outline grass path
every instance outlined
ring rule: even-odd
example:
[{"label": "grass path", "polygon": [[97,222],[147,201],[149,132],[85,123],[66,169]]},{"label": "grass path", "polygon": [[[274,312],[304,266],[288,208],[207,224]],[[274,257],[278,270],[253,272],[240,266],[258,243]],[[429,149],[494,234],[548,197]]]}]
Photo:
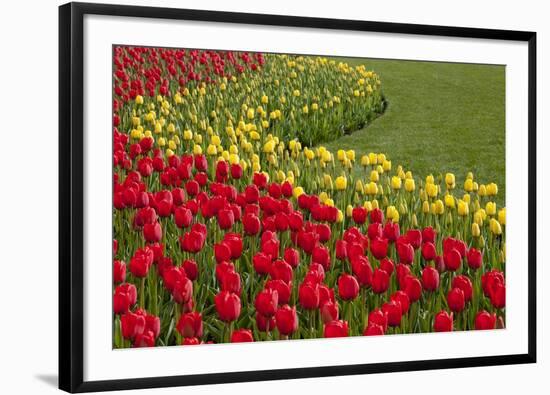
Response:
[{"label": "grass path", "polygon": [[505,66],[479,65],[371,59],[345,59],[350,64],[365,64],[381,76],[383,90],[389,103],[385,114],[363,129],[324,145],[334,151],[338,149],[355,149],[358,156],[370,152],[382,152],[387,154],[395,166],[401,163],[406,170],[412,170],[415,175],[423,178],[431,172],[436,176],[441,173],[452,172],[456,174],[457,184],[460,188],[468,171],[473,171],[475,180],[481,183],[496,182],[500,188],[496,201],[501,206],[505,201]]}]

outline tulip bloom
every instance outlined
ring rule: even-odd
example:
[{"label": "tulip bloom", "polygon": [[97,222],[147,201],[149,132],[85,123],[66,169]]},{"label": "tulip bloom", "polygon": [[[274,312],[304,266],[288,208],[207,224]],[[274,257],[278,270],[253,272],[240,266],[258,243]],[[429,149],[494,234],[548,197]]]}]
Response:
[{"label": "tulip bloom", "polygon": [[231,335],[231,340],[229,340],[233,343],[252,342],[254,341],[253,336],[251,330],[247,329],[238,329],[240,330],[235,330]]},{"label": "tulip bloom", "polygon": [[387,254],[388,246],[388,239],[376,238],[372,240],[371,241],[370,246],[370,250],[373,255],[376,259],[381,259],[386,258]]},{"label": "tulip bloom", "polygon": [[287,305],[282,305],[277,311],[275,316],[276,324],[278,330],[281,335],[285,336],[289,336],[298,329],[298,318],[296,312],[296,307],[291,307]]},{"label": "tulip bloom", "polygon": [[375,269],[373,273],[372,284],[372,289],[374,293],[379,294],[383,293],[387,291],[389,287],[389,276],[387,272],[381,269]]},{"label": "tulip bloom", "polygon": [[453,288],[448,292],[447,297],[447,301],[450,309],[454,312],[460,312],[464,309],[465,305],[465,301],[464,292],[459,288]]},{"label": "tulip bloom", "polygon": [[389,302],[387,302],[382,305],[382,310],[386,315],[388,319],[388,326],[399,326],[401,322],[402,314],[402,308],[399,302],[392,300]]},{"label": "tulip bloom", "polygon": [[441,311],[435,315],[433,327],[435,332],[447,332],[453,330],[453,313],[449,313],[445,311]]},{"label": "tulip bloom", "polygon": [[181,316],[176,326],[176,328],[181,335],[182,336],[188,338],[195,337],[199,338],[202,337],[203,331],[203,323],[201,314],[197,312],[189,312]]},{"label": "tulip bloom", "polygon": [[347,337],[349,333],[349,330],[347,321],[339,320],[334,320],[325,324],[324,329],[324,337],[327,338],[343,337]]},{"label": "tulip bloom", "polygon": [[278,296],[278,292],[275,290],[267,288],[259,292],[256,297],[255,302],[255,307],[258,313],[259,313],[266,317],[270,317],[275,314],[277,309],[279,297]]},{"label": "tulip bloom", "polygon": [[475,329],[478,330],[482,330],[495,329],[496,321],[496,314],[491,314],[484,310],[483,310],[479,312],[478,312],[475,318]]},{"label": "tulip bloom", "polygon": [[342,299],[346,301],[352,300],[356,298],[359,292],[359,283],[355,277],[347,274],[342,274],[338,280],[338,288],[339,294]]},{"label": "tulip bloom", "polygon": [[240,316],[241,310],[241,301],[238,295],[231,293],[227,291],[222,291],[214,297],[216,310],[221,320],[228,322],[236,320]]},{"label": "tulip bloom", "polygon": [[299,286],[298,297],[300,304],[304,309],[309,310],[313,310],[319,308],[319,289],[318,284],[308,283],[303,283]]},{"label": "tulip bloom", "polygon": [[439,288],[439,275],[438,271],[434,268],[430,266],[426,266],[422,271],[422,285],[425,290],[433,292]]}]

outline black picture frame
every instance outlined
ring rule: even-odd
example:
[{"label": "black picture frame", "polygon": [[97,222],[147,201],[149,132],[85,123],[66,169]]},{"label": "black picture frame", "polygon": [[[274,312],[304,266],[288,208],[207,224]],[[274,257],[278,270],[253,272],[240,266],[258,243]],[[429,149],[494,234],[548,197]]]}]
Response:
[{"label": "black picture frame", "polygon": [[[69,3],[59,7],[59,388],[69,392],[84,392],[256,381],[374,373],[532,363],[536,362],[536,149],[536,33],[532,32],[377,22],[212,11],[83,3]],[[258,371],[154,377],[100,381],[83,381],[83,286],[84,282],[83,263],[84,202],[83,191],[84,176],[83,159],[83,58],[84,44],[83,17],[87,14],[212,22],[223,22],[290,27],[301,27],[419,35],[519,41],[528,43],[528,222],[529,241],[528,250],[528,352],[523,354],[398,362]]]}]

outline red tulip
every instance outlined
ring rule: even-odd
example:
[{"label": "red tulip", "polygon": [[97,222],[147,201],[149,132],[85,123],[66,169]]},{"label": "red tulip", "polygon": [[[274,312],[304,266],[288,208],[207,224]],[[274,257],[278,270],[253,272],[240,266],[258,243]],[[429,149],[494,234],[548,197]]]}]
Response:
[{"label": "red tulip", "polygon": [[387,221],[383,229],[383,236],[391,242],[395,242],[399,236],[400,234],[400,230],[399,225],[400,224],[389,221]]},{"label": "red tulip", "polygon": [[414,250],[411,244],[406,243],[402,242],[398,242],[396,245],[399,258],[401,263],[407,264],[411,264],[413,262],[414,258]]},{"label": "red tulip", "polygon": [[322,304],[321,303],[320,312],[321,318],[325,324],[331,321],[336,320],[337,320],[339,315],[339,311],[338,304],[331,301],[327,301]]},{"label": "red tulip", "polygon": [[150,267],[153,263],[154,256],[153,252],[150,248],[146,247],[145,248],[136,250],[136,251],[130,261],[129,268],[133,276],[141,278],[147,276]]},{"label": "red tulip", "polygon": [[117,287],[115,290],[113,298],[113,310],[115,314],[122,314],[128,312],[131,306],[135,304],[137,295],[135,286],[132,284],[124,284]]},{"label": "red tulip", "polygon": [[310,283],[302,283],[299,287],[298,297],[300,304],[304,309],[311,310],[317,309],[319,306],[319,289],[318,284]]},{"label": "red tulip", "polygon": [[479,312],[478,312],[475,318],[475,329],[478,330],[484,330],[495,329],[496,321],[497,318],[495,313],[491,314],[484,310],[483,310]]},{"label": "red tulip", "polygon": [[394,264],[391,259],[387,258],[385,258],[380,261],[380,266],[379,264],[380,269],[381,269],[387,272],[390,277],[394,270]]},{"label": "red tulip", "polygon": [[299,253],[296,249],[289,247],[285,249],[284,254],[284,260],[288,263],[294,268],[298,266],[300,262],[300,258]]},{"label": "red tulip", "polygon": [[220,210],[217,217],[218,219],[218,223],[221,229],[225,230],[230,229],[233,225],[235,221],[234,212],[230,209],[224,209]]},{"label": "red tulip", "polygon": [[445,311],[441,311],[435,315],[433,327],[435,332],[448,332],[453,330],[453,313],[449,313]]},{"label": "red tulip", "polygon": [[422,292],[422,285],[419,279],[412,275],[407,275],[404,280],[404,288],[403,290],[407,295],[412,303],[420,299]]},{"label": "red tulip", "polygon": [[401,322],[402,314],[402,308],[399,302],[395,301],[390,301],[382,304],[382,310],[386,315],[388,319],[388,326],[399,326]]},{"label": "red tulip", "polygon": [[182,336],[187,338],[194,337],[202,337],[203,331],[203,323],[201,314],[197,312],[190,312],[182,315],[177,323],[176,328],[181,335]]},{"label": "red tulip", "polygon": [[452,281],[452,288],[459,288],[463,291],[464,295],[464,299],[466,303],[467,302],[471,300],[473,291],[473,288],[471,280],[466,276],[464,275],[459,275],[455,277],[454,277]]},{"label": "red tulip", "polygon": [[478,250],[472,247],[468,250],[467,255],[467,261],[468,265],[470,268],[475,270],[480,268],[482,264],[482,253]]},{"label": "red tulip", "polygon": [[426,261],[430,261],[434,260],[437,255],[437,253],[436,248],[434,244],[430,242],[425,242],[422,246],[421,250],[422,256]]},{"label": "red tulip", "polygon": [[177,207],[174,213],[175,222],[178,227],[183,228],[189,227],[191,224],[193,219],[193,215],[190,209],[183,207]]},{"label": "red tulip", "polygon": [[447,297],[447,301],[450,309],[454,312],[460,312],[464,309],[465,305],[465,303],[464,292],[459,288],[453,288],[448,292]]},{"label": "red tulip", "polygon": [[347,257],[347,242],[344,240],[340,240],[340,239],[336,241],[335,246],[336,258],[339,260],[345,260]]},{"label": "red tulip", "polygon": [[422,285],[425,290],[433,292],[439,288],[439,275],[438,271],[434,268],[430,266],[426,266],[422,271]]},{"label": "red tulip", "polygon": [[252,342],[254,341],[252,333],[249,329],[238,329],[240,330],[235,330],[231,335],[231,342],[233,343]]},{"label": "red tulip", "polygon": [[364,287],[368,287],[371,285],[373,276],[373,270],[367,257],[365,256],[359,256],[352,261],[352,271],[358,280],[360,285]]},{"label": "red tulip", "polygon": [[401,307],[401,314],[403,315],[407,314],[409,310],[410,304],[413,300],[409,298],[408,294],[403,291],[399,290],[395,292],[390,296],[390,300],[395,302],[399,304]]},{"label": "red tulip", "polygon": [[225,242],[221,242],[214,245],[214,255],[217,263],[219,263],[225,261],[229,261],[231,258],[231,251],[230,246],[226,243]]},{"label": "red tulip", "polygon": [[186,277],[182,277],[178,282],[177,280],[172,291],[172,296],[175,302],[179,304],[184,304],[188,303],[191,299],[193,295],[193,282]]},{"label": "red tulip", "polygon": [[115,284],[124,282],[126,278],[126,265],[124,261],[120,260],[114,260],[113,265],[113,280]]},{"label": "red tulip", "polygon": [[352,211],[352,217],[355,223],[359,225],[365,224],[367,216],[367,212],[366,208],[359,206],[361,207],[354,207]]},{"label": "red tulip", "polygon": [[277,311],[275,316],[276,324],[278,330],[280,334],[284,336],[288,336],[298,329],[298,318],[296,312],[296,307],[291,307],[287,305],[282,305]]},{"label": "red tulip", "polygon": [[326,338],[347,337],[349,332],[348,324],[347,321],[339,320],[334,320],[324,325],[324,337]]},{"label": "red tulip", "polygon": [[256,314],[256,323],[259,331],[264,332],[268,332],[275,328],[276,326],[275,320],[274,316],[268,317],[264,316],[258,312]]},{"label": "red tulip", "polygon": [[383,293],[387,291],[389,287],[389,276],[387,272],[378,268],[373,271],[372,288],[373,292],[379,294]]},{"label": "red tulip", "polygon": [[145,224],[143,230],[144,237],[146,241],[150,243],[154,243],[159,242],[162,238],[162,229],[160,223],[156,222],[155,224]]},{"label": "red tulip", "polygon": [[265,317],[269,317],[273,316],[276,312],[278,304],[279,297],[278,296],[278,292],[275,290],[267,288],[259,292],[256,297],[255,302],[255,307],[258,313],[259,313]]},{"label": "red tulip", "polygon": [[276,280],[278,279],[283,281],[288,284],[292,281],[293,276],[293,272],[292,268],[288,263],[283,260],[277,260],[272,263],[270,270],[270,274],[271,278]]},{"label": "red tulip", "polygon": [[370,250],[374,257],[379,260],[384,258],[387,256],[388,244],[388,240],[386,239],[376,238],[372,240],[371,241],[370,246]]},{"label": "red tulip", "polygon": [[248,235],[254,235],[258,234],[261,228],[261,224],[259,219],[256,215],[252,214],[245,214],[243,217],[242,221],[245,233]]},{"label": "red tulip", "polygon": [[455,271],[459,269],[462,263],[462,258],[460,254],[455,248],[452,249],[444,252],[444,253],[443,257],[446,269],[450,270],[451,271]]},{"label": "red tulip", "polygon": [[383,330],[383,332],[385,332],[387,328],[388,323],[388,319],[386,314],[379,308],[376,308],[370,312],[368,318],[368,326],[372,325],[376,325],[381,327]]},{"label": "red tulip", "polygon": [[408,241],[415,250],[419,248],[421,246],[422,240],[422,233],[420,230],[416,229],[409,229],[406,233],[406,237]]},{"label": "red tulip", "polygon": [[382,223],[384,220],[384,215],[382,211],[380,209],[376,208],[370,212],[370,222],[373,223]]},{"label": "red tulip", "polygon": [[222,291],[216,295],[214,299],[216,309],[221,320],[228,322],[236,320],[240,316],[241,310],[241,301],[238,295],[231,293],[227,291]]},{"label": "red tulip", "polygon": [[121,321],[121,328],[122,334],[125,339],[133,339],[137,334],[142,334],[145,329],[146,322],[144,316],[136,314],[131,312],[127,312],[120,317]]},{"label": "red tulip", "polygon": [[133,346],[137,348],[144,347],[154,347],[155,345],[155,338],[153,332],[147,330],[140,334],[137,334],[134,339]]},{"label": "red tulip", "polygon": [[505,306],[505,297],[506,289],[504,284],[502,283],[497,283],[494,287],[492,292],[490,296],[491,303],[495,308],[500,309],[504,308]]},{"label": "red tulip", "polygon": [[338,288],[339,294],[342,299],[346,301],[355,299],[359,292],[359,284],[357,280],[354,276],[346,274],[342,274],[338,279]]},{"label": "red tulip", "polygon": [[422,231],[422,242],[425,243],[430,243],[435,244],[436,233],[434,229],[430,226],[425,228]]},{"label": "red tulip", "polygon": [[260,275],[262,275],[269,274],[271,267],[271,257],[261,252],[255,254],[252,260],[255,271]]},{"label": "red tulip", "polygon": [[312,262],[320,264],[325,270],[328,270],[330,266],[330,252],[327,247],[323,246],[324,245],[320,245],[312,251]]},{"label": "red tulip", "polygon": [[286,304],[289,302],[291,294],[291,284],[288,284],[281,280],[270,280],[266,282],[265,289],[271,289],[278,292],[278,303],[282,305],[282,304]]},{"label": "red tulip", "polygon": [[183,262],[182,266],[186,275],[191,281],[195,281],[197,279],[198,275],[198,268],[197,264],[194,260],[190,259],[188,259]]},{"label": "red tulip", "polygon": [[381,325],[373,324],[368,324],[363,333],[364,336],[377,336],[384,335],[384,330]]}]

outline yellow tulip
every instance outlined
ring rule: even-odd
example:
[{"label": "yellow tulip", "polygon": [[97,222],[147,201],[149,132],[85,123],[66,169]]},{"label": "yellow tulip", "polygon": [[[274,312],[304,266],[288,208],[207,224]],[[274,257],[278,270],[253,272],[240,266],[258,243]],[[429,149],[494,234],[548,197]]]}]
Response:
[{"label": "yellow tulip", "polygon": [[363,155],[361,158],[361,165],[365,167],[369,165],[370,163],[368,155]]},{"label": "yellow tulip", "polygon": [[410,178],[407,178],[405,181],[405,189],[407,192],[411,192],[415,190],[415,183],[414,179]]},{"label": "yellow tulip", "polygon": [[340,176],[335,179],[335,186],[337,190],[345,190],[347,187],[347,178],[344,176]]},{"label": "yellow tulip", "polygon": [[202,154],[202,149],[200,145],[196,144],[195,144],[193,148],[193,152],[195,155],[199,155]]},{"label": "yellow tulip", "polygon": [[499,210],[498,215],[498,220],[501,225],[506,225],[506,208],[503,208]]},{"label": "yellow tulip", "polygon": [[467,178],[464,183],[464,190],[467,192],[472,192],[473,190],[473,184],[474,184],[472,179],[471,178]]},{"label": "yellow tulip", "polygon": [[502,229],[500,223],[495,219],[493,217],[490,221],[490,229],[493,234],[497,235],[501,235],[502,233]]},{"label": "yellow tulip", "polygon": [[456,207],[455,206],[455,199],[453,195],[449,194],[446,194],[444,198],[445,202],[445,206],[452,208]]},{"label": "yellow tulip", "polygon": [[270,140],[265,143],[263,147],[263,152],[266,153],[273,153],[275,148],[275,142],[274,140]]},{"label": "yellow tulip", "polygon": [[469,213],[469,207],[468,203],[461,199],[458,202],[458,215],[461,216],[467,216]]},{"label": "yellow tulip", "polygon": [[487,215],[492,216],[496,215],[496,209],[497,211],[496,203],[494,202],[487,202],[485,210],[486,210],[487,214]]},{"label": "yellow tulip", "polygon": [[422,209],[423,213],[428,214],[430,211],[430,205],[428,201],[426,199],[423,203]]},{"label": "yellow tulip", "polygon": [[346,210],[346,215],[348,218],[352,216],[353,206],[351,205],[347,205]]},{"label": "yellow tulip", "polygon": [[[443,214],[445,210],[444,205],[442,200],[439,199],[435,201],[435,208],[434,210],[435,214]],[[454,198],[453,201],[454,203]]]},{"label": "yellow tulip", "polygon": [[478,192],[480,196],[486,196],[487,194],[487,190],[485,185],[483,184],[482,183],[479,187],[479,191]]},{"label": "yellow tulip", "polygon": [[304,193],[304,191],[302,187],[298,186],[293,189],[293,195],[296,199]]},{"label": "yellow tulip", "polygon": [[496,183],[489,183],[486,188],[488,197],[489,196],[493,196],[497,195],[498,191],[498,187]]},{"label": "yellow tulip", "polygon": [[391,171],[392,165],[391,161],[387,160],[384,160],[382,163],[382,167],[385,172],[387,172]]},{"label": "yellow tulip", "polygon": [[455,177],[453,173],[447,173],[445,176],[445,182],[447,186],[449,189],[453,189],[455,186]]},{"label": "yellow tulip", "polygon": [[372,170],[370,174],[370,181],[375,183],[379,181],[379,174],[376,170]]},{"label": "yellow tulip", "polygon": [[394,190],[398,190],[402,188],[401,187],[402,182],[401,178],[397,177],[398,176],[393,176],[391,180],[391,186]]},{"label": "yellow tulip", "polygon": [[438,194],[438,186],[432,183],[427,183],[426,186],[426,193],[427,193],[429,197],[433,198],[437,196]]},{"label": "yellow tulip", "polygon": [[139,105],[142,105],[144,101],[143,97],[141,95],[137,95],[135,99],[135,103]]},{"label": "yellow tulip", "polygon": [[478,224],[474,222],[471,227],[471,232],[474,237],[479,237],[481,233],[480,230],[480,228]]}]

